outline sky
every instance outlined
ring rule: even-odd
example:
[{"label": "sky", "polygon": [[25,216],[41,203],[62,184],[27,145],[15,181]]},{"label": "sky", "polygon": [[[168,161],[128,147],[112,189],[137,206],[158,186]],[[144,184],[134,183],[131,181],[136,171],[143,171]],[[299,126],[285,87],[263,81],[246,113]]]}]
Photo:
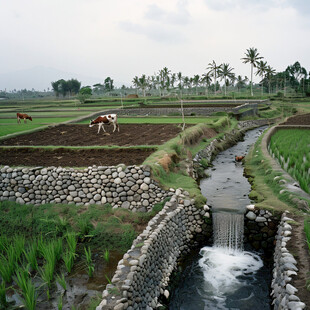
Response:
[{"label": "sky", "polygon": [[[310,72],[310,0],[150,0],[0,0],[0,76],[5,77],[9,74],[17,77],[19,72],[33,68],[51,68],[72,74],[72,78],[83,77],[82,85],[87,85],[90,80],[100,83],[108,76],[112,78],[116,86],[130,86],[134,77],[143,75],[152,76],[165,66],[174,73],[180,72],[187,76],[201,75],[207,72],[207,67],[213,60],[217,63],[227,63],[234,68],[235,75],[250,76],[250,65],[242,63],[246,50],[254,47],[269,65],[277,71],[284,71],[286,67],[297,61]],[[0,82],[0,89],[9,88],[4,78]],[[37,85],[34,78],[33,83],[35,89]]]}]

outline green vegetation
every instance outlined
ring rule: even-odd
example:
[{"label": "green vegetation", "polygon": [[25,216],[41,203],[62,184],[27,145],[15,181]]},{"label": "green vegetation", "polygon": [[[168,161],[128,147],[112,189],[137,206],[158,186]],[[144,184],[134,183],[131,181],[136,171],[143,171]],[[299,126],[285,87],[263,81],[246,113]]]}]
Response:
[{"label": "green vegetation", "polygon": [[257,141],[246,157],[245,166],[245,173],[248,177],[251,184],[252,191],[250,195],[256,202],[256,207],[269,210],[272,212],[283,212],[288,209],[290,212],[299,214],[300,212],[297,205],[293,200],[296,196],[286,191],[280,191],[283,189],[279,183],[279,179],[283,178],[281,173],[273,170],[268,160],[263,155],[261,149],[261,141],[264,133]]},{"label": "green vegetation", "polygon": [[299,182],[301,188],[305,191],[309,193],[310,191],[310,131],[307,129],[281,129],[276,132],[271,138],[270,143],[270,150],[279,161],[283,169],[284,169],[294,178]]}]

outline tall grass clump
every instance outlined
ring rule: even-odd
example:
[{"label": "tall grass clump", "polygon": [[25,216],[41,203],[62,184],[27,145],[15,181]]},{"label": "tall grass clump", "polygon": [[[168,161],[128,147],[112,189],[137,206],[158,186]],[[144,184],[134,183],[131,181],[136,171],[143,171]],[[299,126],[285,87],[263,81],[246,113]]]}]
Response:
[{"label": "tall grass clump", "polygon": [[269,149],[273,156],[277,158],[283,169],[284,169],[296,180],[297,180],[300,186],[305,192],[310,193],[310,130],[306,129],[281,129],[272,135],[269,146]]}]

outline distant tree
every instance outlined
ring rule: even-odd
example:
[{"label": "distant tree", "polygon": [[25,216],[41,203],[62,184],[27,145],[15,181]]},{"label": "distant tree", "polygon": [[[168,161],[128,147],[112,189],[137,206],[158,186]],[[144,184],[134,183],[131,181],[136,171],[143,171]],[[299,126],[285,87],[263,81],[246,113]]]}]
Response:
[{"label": "distant tree", "polygon": [[109,92],[113,90],[114,89],[113,80],[109,77],[107,77],[104,81],[104,87],[105,91]]},{"label": "distant tree", "polygon": [[207,70],[209,70],[208,72],[214,79],[214,94],[216,94],[216,92],[217,86],[216,88],[217,83],[217,79],[220,67],[221,67],[221,65],[217,65],[215,61],[213,59],[213,62],[208,64]]},{"label": "distant tree", "polygon": [[238,90],[239,93],[240,91],[240,89],[246,86],[246,81],[247,83],[248,79],[247,77],[243,78],[241,77],[243,76],[239,75],[238,76],[236,79],[236,86]]},{"label": "distant tree", "polygon": [[205,93],[207,96],[208,92],[208,88],[210,87],[212,80],[211,75],[210,77],[210,73],[206,73],[204,74],[203,75],[202,82],[205,86]]},{"label": "distant tree", "polygon": [[259,60],[265,58],[258,55],[260,54],[258,53],[256,48],[248,48],[246,54],[245,52],[246,57],[240,59],[243,60],[243,63],[250,63],[251,65],[251,79],[250,84],[251,96],[253,96],[253,71],[254,67],[256,67]]},{"label": "distant tree", "polygon": [[268,89],[270,95],[271,92],[271,80],[274,75],[276,72],[276,70],[269,65],[266,68],[266,77],[268,81]]},{"label": "distant tree", "polygon": [[261,88],[262,96],[263,94],[264,83],[264,79],[266,72],[267,66],[267,62],[262,60],[257,63],[257,72],[255,74],[260,76],[261,78],[261,86],[262,84]]},{"label": "distant tree", "polygon": [[70,94],[70,95],[74,95],[78,94],[79,91],[81,86],[81,82],[80,82],[76,79],[72,79],[67,81],[67,87]]},{"label": "distant tree", "polygon": [[86,99],[90,98],[92,94],[92,90],[91,87],[87,86],[82,88],[81,88],[78,95],[78,98],[81,103],[85,103]]},{"label": "distant tree", "polygon": [[194,75],[193,79],[193,83],[195,87],[196,96],[197,94],[198,96],[198,87],[201,81],[200,80],[200,76],[198,75]]},{"label": "distant tree", "polygon": [[52,82],[51,83],[53,91],[54,92],[56,97],[59,97],[59,86],[60,84],[59,79],[58,81]]},{"label": "distant tree", "polygon": [[226,97],[226,90],[228,84],[229,86],[229,80],[234,80],[235,76],[236,75],[232,72],[234,69],[235,68],[231,68],[228,63],[223,63],[220,67],[218,71],[219,77],[222,79],[224,79],[224,92]]}]

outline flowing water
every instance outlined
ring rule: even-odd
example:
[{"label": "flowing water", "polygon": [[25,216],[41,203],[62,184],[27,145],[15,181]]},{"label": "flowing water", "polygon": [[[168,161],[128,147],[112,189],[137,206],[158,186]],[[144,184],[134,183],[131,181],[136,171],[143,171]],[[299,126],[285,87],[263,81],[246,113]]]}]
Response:
[{"label": "flowing water", "polygon": [[213,246],[204,246],[197,254],[193,253],[185,267],[177,288],[172,292],[169,309],[191,310],[208,309],[234,309],[255,310],[270,309],[269,289],[271,278],[270,270],[264,264],[262,259],[258,253],[243,250],[243,237],[244,215],[247,205],[251,203],[248,194],[251,186],[243,175],[243,165],[234,161],[235,156],[245,155],[250,147],[254,143],[265,128],[259,128],[247,132],[243,141],[219,154],[213,162],[213,166],[206,171],[210,177],[202,180],[200,184],[202,193],[207,197],[208,203],[212,207],[213,217]]}]

